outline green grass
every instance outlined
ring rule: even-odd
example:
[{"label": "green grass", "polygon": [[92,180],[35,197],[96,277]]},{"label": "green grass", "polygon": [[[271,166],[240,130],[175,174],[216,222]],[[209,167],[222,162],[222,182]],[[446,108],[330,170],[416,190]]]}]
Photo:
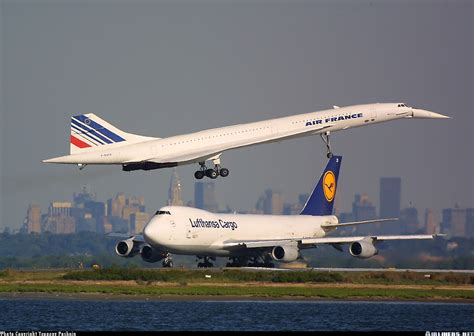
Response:
[{"label": "green grass", "polygon": [[[472,284],[474,276],[467,274],[442,273],[432,274],[431,279],[426,279],[423,273],[401,272],[332,272],[302,271],[262,271],[205,269],[199,270],[165,269],[111,268],[110,269],[71,271],[62,270],[22,271],[7,269],[0,272],[0,293],[14,292],[39,293],[94,293],[161,296],[166,295],[265,297],[275,298],[282,297],[296,297],[342,299],[440,299],[474,299],[474,290],[462,289],[436,289],[440,285]],[[350,288],[351,284],[412,285],[432,285],[424,288]],[[320,283],[323,287],[305,286],[294,286],[303,283]],[[113,282],[117,280],[128,280],[134,283],[124,285]],[[323,284],[347,284],[347,287],[330,287]],[[82,283],[72,283],[64,280],[89,281]],[[278,286],[265,285],[269,283],[278,283]],[[217,285],[206,285],[206,281]],[[96,283],[107,280],[106,284]],[[212,275],[210,280],[205,275]],[[46,280],[50,283],[39,283]],[[259,285],[248,285],[253,282]],[[166,282],[166,286],[159,285]]]},{"label": "green grass", "polygon": [[46,280],[58,280],[63,278],[67,271],[62,270],[30,271],[32,270],[26,271],[17,270],[11,269],[6,269],[0,272],[0,279],[7,281],[22,281],[29,280],[27,281]]},{"label": "green grass", "polygon": [[338,299],[357,299],[364,298],[371,299],[375,298],[386,299],[430,299],[434,298],[455,299],[474,299],[474,291],[464,290],[415,289],[345,288],[316,288],[294,287],[271,287],[267,286],[249,287],[236,287],[196,286],[179,286],[161,287],[157,286],[87,285],[47,284],[0,284],[0,293],[12,292],[29,293],[92,293],[138,295],[151,295],[155,296],[170,295],[209,296],[230,296],[253,297],[268,297],[272,298],[285,297],[323,298]]},{"label": "green grass", "polygon": [[474,284],[474,275],[458,273],[441,273],[431,274],[431,278],[425,278],[425,274],[416,272],[325,272],[308,270],[296,271],[267,271],[229,270],[210,269],[206,270],[155,269],[121,268],[106,268],[108,269],[73,271],[66,273],[62,278],[68,280],[125,280],[167,282],[182,283],[203,282],[206,274],[211,275],[212,282],[232,283],[245,282],[303,283],[349,283],[372,284],[390,284],[423,285]]},{"label": "green grass", "polygon": [[340,282],[344,280],[343,276],[338,273],[303,271],[293,272],[271,271],[254,272],[235,270],[225,270],[221,271],[209,270],[153,270],[139,269],[112,268],[108,269],[78,271],[66,273],[63,278],[67,280],[133,280],[148,281],[171,282],[187,281],[186,282],[204,281],[206,273],[210,275],[213,282],[265,282],[288,283],[318,283],[322,282],[327,283]]}]

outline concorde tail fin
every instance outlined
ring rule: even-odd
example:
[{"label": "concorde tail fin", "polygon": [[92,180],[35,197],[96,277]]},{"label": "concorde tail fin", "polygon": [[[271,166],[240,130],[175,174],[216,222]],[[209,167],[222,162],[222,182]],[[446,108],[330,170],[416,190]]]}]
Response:
[{"label": "concorde tail fin", "polygon": [[141,136],[125,132],[112,125],[96,115],[92,113],[74,116],[71,118],[70,141],[70,154],[74,154],[83,151],[102,149],[103,146],[115,145],[116,144],[135,143],[159,138],[156,138]]}]

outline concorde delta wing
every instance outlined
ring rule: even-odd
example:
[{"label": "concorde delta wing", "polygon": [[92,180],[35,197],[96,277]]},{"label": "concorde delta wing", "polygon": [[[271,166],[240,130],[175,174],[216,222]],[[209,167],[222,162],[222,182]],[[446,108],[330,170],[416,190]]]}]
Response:
[{"label": "concorde delta wing", "polygon": [[[292,130],[274,137],[262,137],[253,139],[249,139],[245,141],[237,140],[232,144],[226,143],[221,145],[217,144],[214,146],[204,147],[197,150],[193,149],[183,153],[166,156],[162,156],[159,158],[150,158],[145,161],[157,163],[170,163],[170,162],[182,164],[186,164],[190,163],[210,160],[217,155],[227,150],[241,148],[259,144],[275,142],[291,138],[303,136],[312,133],[319,132],[334,125],[332,124],[325,124],[327,125],[313,127],[301,130]],[[126,163],[133,163],[141,160],[131,160]]]}]

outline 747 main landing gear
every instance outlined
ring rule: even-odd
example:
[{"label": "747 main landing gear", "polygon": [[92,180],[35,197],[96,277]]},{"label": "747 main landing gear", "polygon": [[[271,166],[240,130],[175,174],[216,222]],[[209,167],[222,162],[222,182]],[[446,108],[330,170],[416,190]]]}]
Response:
[{"label": "747 main landing gear", "polygon": [[223,177],[227,177],[229,174],[229,169],[225,168],[221,168],[220,163],[220,159],[218,158],[213,160],[212,160],[214,164],[214,168],[212,168],[208,169],[206,166],[204,161],[200,162],[199,163],[201,167],[200,170],[199,170],[194,173],[194,177],[197,179],[201,179],[205,176],[206,176],[212,179],[216,179],[219,175]]},{"label": "747 main landing gear", "polygon": [[206,268],[213,267],[213,265],[210,261],[210,260],[215,261],[216,259],[215,257],[209,256],[197,256],[197,260],[196,261],[200,260],[198,259],[203,259],[203,262],[199,262],[197,266],[199,268]]},{"label": "747 main landing gear", "polygon": [[329,158],[329,159],[333,157],[333,153],[331,152],[330,143],[330,131],[327,131],[321,134],[320,135],[322,139],[326,145],[327,149],[327,158]]},{"label": "747 main landing gear", "polygon": [[230,256],[229,261],[226,265],[226,267],[257,267],[274,268],[275,266],[273,262],[272,263],[272,258],[268,255],[262,255],[262,256],[240,257],[231,257]]}]

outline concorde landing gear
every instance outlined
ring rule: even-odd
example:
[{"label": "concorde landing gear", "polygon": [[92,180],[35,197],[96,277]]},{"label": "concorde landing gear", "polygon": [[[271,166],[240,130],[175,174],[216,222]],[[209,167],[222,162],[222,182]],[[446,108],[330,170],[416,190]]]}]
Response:
[{"label": "concorde landing gear", "polygon": [[333,153],[331,152],[330,139],[330,131],[327,131],[321,134],[320,135],[322,139],[326,145],[327,149],[327,158],[329,158],[329,159],[333,157]]},{"label": "concorde landing gear", "polygon": [[167,268],[171,268],[173,267],[173,263],[171,254],[169,253],[167,253],[165,258],[163,259],[162,263],[162,267]]},{"label": "concorde landing gear", "polygon": [[216,259],[215,257],[209,256],[197,256],[196,262],[197,261],[202,259],[203,261],[198,263],[197,267],[200,268],[209,268],[214,266],[210,261],[210,260],[215,261]]},{"label": "concorde landing gear", "polygon": [[214,168],[207,168],[204,161],[200,162],[199,161],[200,169],[194,173],[194,177],[197,179],[201,179],[205,176],[206,176],[212,179],[216,179],[219,175],[223,177],[227,177],[229,174],[229,169],[225,168],[222,168],[220,164],[220,160],[219,156],[218,158],[212,160],[214,164]]}]

